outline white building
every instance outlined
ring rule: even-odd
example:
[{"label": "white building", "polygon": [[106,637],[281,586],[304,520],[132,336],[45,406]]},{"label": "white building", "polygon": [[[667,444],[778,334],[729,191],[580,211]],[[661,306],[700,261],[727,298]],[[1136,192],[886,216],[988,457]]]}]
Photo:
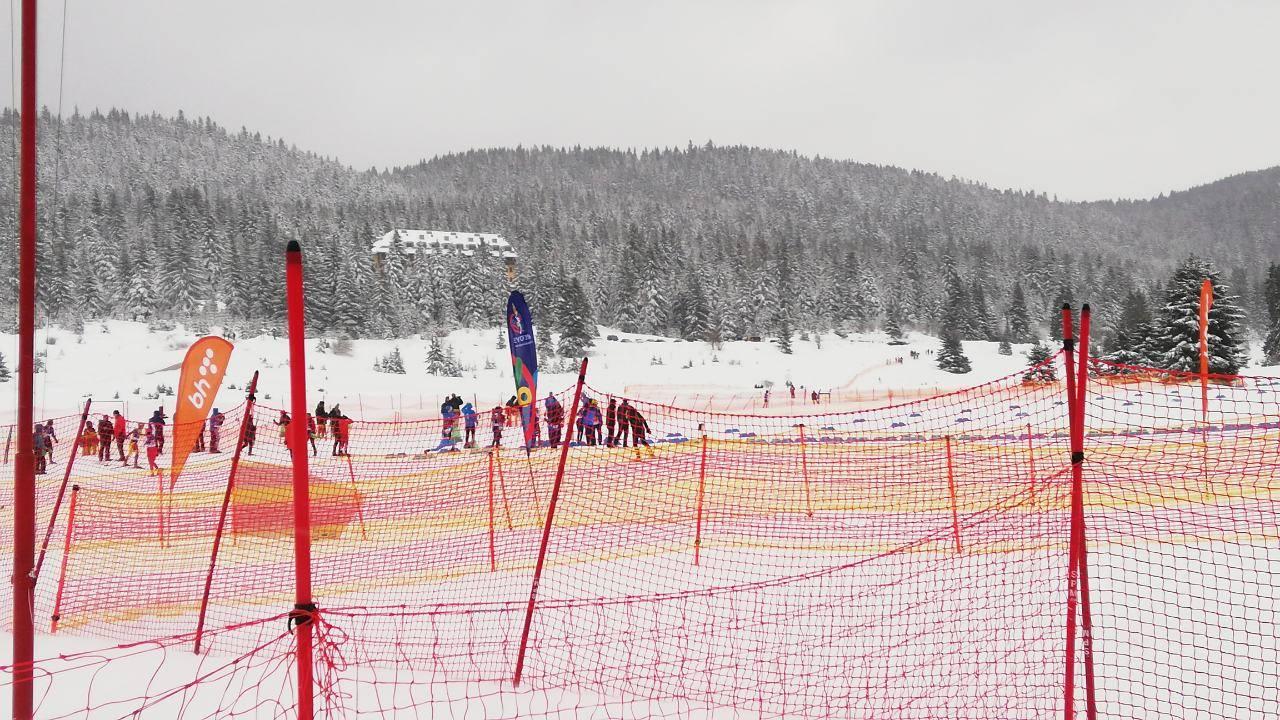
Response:
[{"label": "white building", "polygon": [[409,229],[397,228],[385,234],[375,241],[371,249],[375,265],[378,266],[389,251],[394,235],[398,233],[404,254],[410,256],[444,254],[460,255],[470,257],[479,252],[487,252],[490,256],[504,258],[508,275],[513,276],[518,255],[512,249],[510,243],[501,236],[493,233],[472,233],[449,231]]}]

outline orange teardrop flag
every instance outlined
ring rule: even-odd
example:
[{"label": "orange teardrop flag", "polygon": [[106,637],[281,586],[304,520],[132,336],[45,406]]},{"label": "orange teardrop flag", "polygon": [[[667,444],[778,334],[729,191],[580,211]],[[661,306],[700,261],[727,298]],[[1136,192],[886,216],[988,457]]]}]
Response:
[{"label": "orange teardrop flag", "polygon": [[173,456],[170,475],[171,492],[201,431],[202,425],[208,418],[231,356],[233,344],[222,337],[208,336],[196,341],[189,349],[183,362],[177,395],[177,406],[173,420]]},{"label": "orange teardrop flag", "polygon": [[1207,393],[1209,366],[1208,343],[1207,337],[1208,333],[1209,315],[1212,303],[1213,289],[1211,280],[1205,279],[1201,285],[1199,315],[1199,331],[1200,371],[1202,391],[1202,418],[1207,424],[1208,410],[1208,400]]}]

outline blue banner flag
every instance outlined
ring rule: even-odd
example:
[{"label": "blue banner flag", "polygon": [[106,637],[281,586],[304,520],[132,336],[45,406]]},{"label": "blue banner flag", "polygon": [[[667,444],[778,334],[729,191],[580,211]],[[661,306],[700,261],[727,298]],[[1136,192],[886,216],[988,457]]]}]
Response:
[{"label": "blue banner flag", "polygon": [[534,427],[532,416],[537,398],[537,358],[531,314],[524,297],[521,292],[513,292],[509,297],[506,310],[507,327],[516,391],[516,398],[521,411],[526,450],[531,447]]}]

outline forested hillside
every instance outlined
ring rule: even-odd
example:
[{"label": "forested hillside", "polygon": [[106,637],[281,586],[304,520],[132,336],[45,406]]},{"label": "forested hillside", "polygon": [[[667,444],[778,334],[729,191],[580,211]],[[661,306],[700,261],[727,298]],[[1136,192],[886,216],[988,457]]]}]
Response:
[{"label": "forested hillside", "polygon": [[[494,325],[508,286],[497,262],[442,258],[423,263],[394,252],[380,271],[370,263],[370,243],[393,226],[505,234],[520,255],[518,284],[557,329],[589,319],[629,330],[697,337],[773,336],[814,330],[871,328],[889,321],[934,331],[950,311],[966,338],[1016,336],[1043,329],[1062,300],[1091,301],[1105,330],[1132,289],[1151,291],[1186,256],[1195,252],[1215,262],[1257,328],[1266,325],[1259,295],[1266,264],[1280,254],[1280,169],[1261,170],[1145,202],[1062,203],[1040,193],[1004,191],[926,173],[751,148],[702,146],[646,151],[577,148],[495,149],[448,155],[396,170],[359,171],[247,130],[229,131],[210,121],[110,112],[41,119],[41,214],[40,301],[45,318],[66,323],[92,318],[217,320],[253,333],[281,314],[283,240],[298,237],[307,251],[312,324],[350,335],[400,335],[462,325]],[[15,252],[0,253],[0,305],[10,314],[16,285]],[[4,176],[14,178],[16,116],[7,110],[0,124]],[[5,220],[0,233],[6,248],[15,243],[15,182],[0,187]]]}]

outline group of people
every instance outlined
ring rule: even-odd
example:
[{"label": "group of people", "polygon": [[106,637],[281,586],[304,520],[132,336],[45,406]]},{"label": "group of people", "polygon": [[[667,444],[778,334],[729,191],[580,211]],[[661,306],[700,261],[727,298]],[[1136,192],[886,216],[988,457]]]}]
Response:
[{"label": "group of people", "polygon": [[[116,456],[122,467],[139,468],[140,449],[145,449],[149,475],[158,475],[162,471],[156,461],[163,450],[165,439],[165,416],[162,408],[157,408],[147,423],[137,423],[131,429],[126,419],[117,409],[109,415],[103,414],[97,422],[87,420],[80,434],[81,456],[97,456],[99,463],[113,463],[112,448],[114,444]],[[37,450],[37,472],[43,472],[45,465],[40,459],[40,448],[45,447],[52,456],[52,445],[58,440],[53,432],[52,421],[48,421],[42,434],[37,426],[36,446]]]},{"label": "group of people", "polygon": [[[820,404],[821,400],[821,395],[817,389],[807,392],[807,400],[813,404]],[[793,405],[797,397],[797,387],[789,379],[785,384],[788,389],[792,403]],[[771,397],[771,388],[766,387],[763,392],[763,407],[768,408]],[[805,389],[802,385],[799,389],[803,393]]]},{"label": "group of people", "polygon": [[[542,409],[530,408],[531,437],[530,448],[542,446],[542,423],[546,424],[547,446],[554,449],[574,437],[579,444],[590,446],[627,447],[629,440],[639,456],[641,446],[654,454],[648,438],[651,430],[643,414],[626,400],[610,399],[604,411],[595,399],[584,396],[581,400],[573,431],[565,432],[566,413],[562,403],[553,395],[544,399]],[[465,402],[457,394],[447,397],[441,406],[442,432],[439,450],[450,450],[476,447],[476,432],[478,413],[472,404]],[[505,405],[495,405],[489,413],[491,431],[490,448],[501,445],[504,429],[519,421],[521,409],[514,397]]]},{"label": "group of people", "polygon": [[[326,410],[325,403],[322,399],[316,406],[313,415],[308,418],[308,435],[313,454],[317,455],[315,440],[317,436],[324,439],[332,437],[331,456],[349,456],[350,425],[353,421],[341,411],[340,407],[337,403],[330,409]],[[282,435],[287,448],[288,442],[282,426]],[[288,413],[283,413],[286,418]]]}]

